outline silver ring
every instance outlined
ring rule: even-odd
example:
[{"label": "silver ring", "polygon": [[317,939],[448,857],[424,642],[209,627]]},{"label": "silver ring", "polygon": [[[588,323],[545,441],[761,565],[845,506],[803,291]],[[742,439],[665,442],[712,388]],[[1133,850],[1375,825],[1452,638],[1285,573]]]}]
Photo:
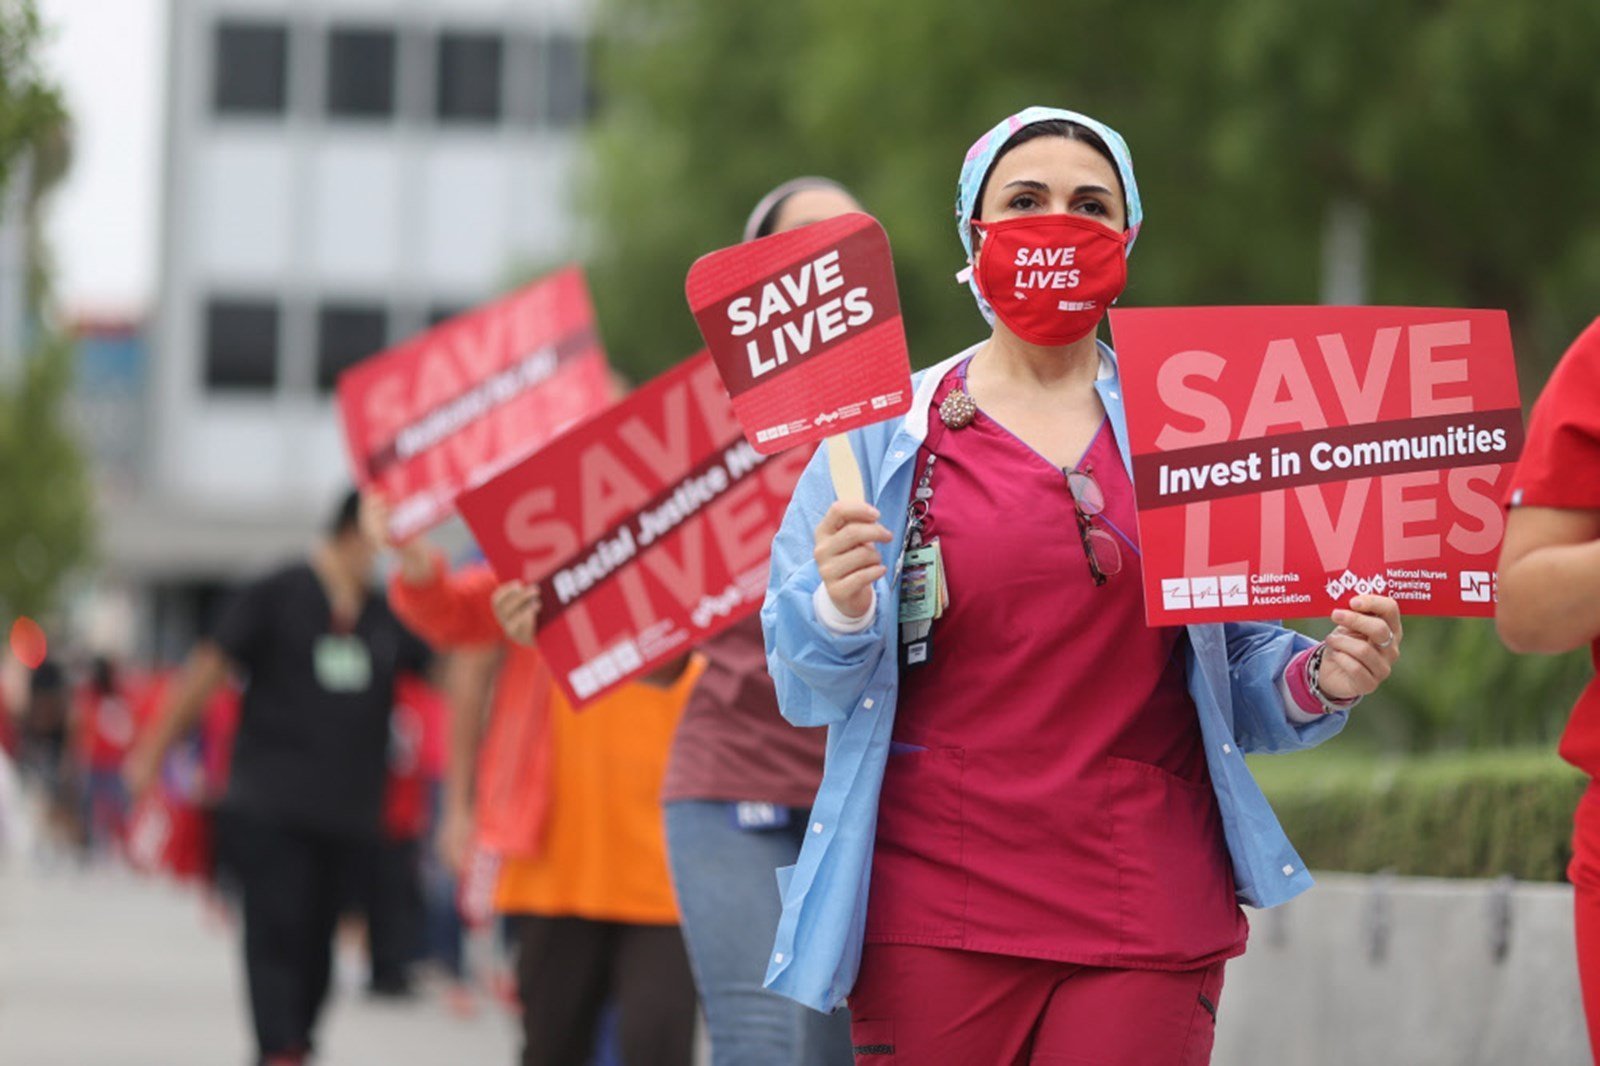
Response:
[{"label": "silver ring", "polygon": [[1379,650],[1385,649],[1394,643],[1395,637],[1394,633],[1391,631],[1388,639],[1381,643],[1376,644],[1375,647]]}]

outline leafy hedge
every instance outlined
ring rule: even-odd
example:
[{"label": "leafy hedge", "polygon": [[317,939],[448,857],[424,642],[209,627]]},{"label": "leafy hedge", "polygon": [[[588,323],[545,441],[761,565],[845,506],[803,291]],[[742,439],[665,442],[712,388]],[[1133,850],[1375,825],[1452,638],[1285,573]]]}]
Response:
[{"label": "leafy hedge", "polygon": [[1363,872],[1389,870],[1402,875],[1489,878],[1507,874],[1522,880],[1563,881],[1569,859],[1572,814],[1588,779],[1547,751],[1508,750],[1405,757],[1362,757],[1329,751],[1253,758],[1252,767],[1295,845],[1312,869]]}]

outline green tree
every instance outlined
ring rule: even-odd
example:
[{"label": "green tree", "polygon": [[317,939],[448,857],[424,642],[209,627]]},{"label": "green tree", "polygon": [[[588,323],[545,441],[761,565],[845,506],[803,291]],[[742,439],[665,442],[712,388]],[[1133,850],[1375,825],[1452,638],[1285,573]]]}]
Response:
[{"label": "green tree", "polygon": [[45,76],[38,62],[43,29],[33,0],[0,0],[0,188],[6,185],[17,162],[25,153],[47,147],[60,140],[66,126],[66,115],[58,89]]},{"label": "green tree", "polygon": [[61,413],[72,379],[72,350],[58,339],[27,360],[18,379],[0,392],[0,500],[6,501],[0,508],[0,618],[22,615],[41,617],[52,611],[65,578],[88,558],[91,548],[90,493],[86,468],[74,436],[65,425]]},{"label": "green tree", "polygon": [[1060,103],[1105,118],[1126,134],[1133,148],[1148,214],[1127,300],[1135,304],[1314,302],[1318,298],[1323,230],[1331,204],[1353,202],[1370,213],[1370,302],[1503,307],[1510,310],[1532,393],[1563,346],[1600,308],[1600,154],[1587,143],[1600,122],[1600,82],[1591,72],[1600,6],[1585,0],[1514,6],[1490,0],[1352,0],[1209,0],[1183,5],[1134,0],[1107,6],[1072,0],[1013,0],[999,9],[957,0],[793,0],[779,5],[717,0],[603,0],[599,68],[603,103],[586,201],[596,239],[592,263],[607,338],[619,362],[633,370],[660,369],[686,354],[696,337],[682,304],[681,281],[695,256],[736,240],[740,219],[764,189],[795,173],[825,172],[852,185],[891,233],[916,361],[926,364],[981,333],[981,325],[952,275],[961,265],[950,209],[962,151],[1002,115],[1034,102]]},{"label": "green tree", "polygon": [[[89,555],[91,532],[89,483],[83,459],[62,413],[73,376],[72,350],[66,341],[40,332],[43,339],[11,377],[0,381],[0,622],[14,615],[44,615],[53,609],[65,577]],[[59,93],[40,70],[38,59],[42,28],[32,0],[0,0],[0,191],[19,176],[18,161],[28,154],[35,162],[26,211],[36,236],[38,197],[65,170],[66,116]],[[30,287],[31,306],[38,319],[46,297],[42,267]]]}]

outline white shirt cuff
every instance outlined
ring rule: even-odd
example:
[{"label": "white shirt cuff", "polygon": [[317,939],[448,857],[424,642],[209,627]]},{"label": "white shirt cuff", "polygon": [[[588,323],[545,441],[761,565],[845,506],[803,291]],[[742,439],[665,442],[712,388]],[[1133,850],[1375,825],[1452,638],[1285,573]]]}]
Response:
[{"label": "white shirt cuff", "polygon": [[871,601],[867,610],[863,615],[853,618],[840,611],[829,596],[825,585],[819,585],[813,595],[814,611],[817,619],[823,627],[836,634],[845,635],[862,632],[871,626],[876,614],[877,604],[875,588],[871,589]]}]

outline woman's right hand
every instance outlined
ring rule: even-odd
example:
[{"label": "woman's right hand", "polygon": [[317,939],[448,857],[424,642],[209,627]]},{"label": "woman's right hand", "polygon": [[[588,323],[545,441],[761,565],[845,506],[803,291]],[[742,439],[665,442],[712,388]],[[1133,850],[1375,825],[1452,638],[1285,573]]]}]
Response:
[{"label": "woman's right hand", "polygon": [[835,607],[846,617],[858,618],[866,614],[873,604],[872,584],[888,572],[876,545],[893,541],[892,534],[879,522],[880,514],[877,509],[862,501],[835,501],[816,529],[814,557],[827,592]]},{"label": "woman's right hand", "polygon": [[495,616],[508,640],[519,645],[533,646],[540,601],[538,586],[529,586],[520,581],[511,581],[501,585],[492,592],[491,605]]}]

